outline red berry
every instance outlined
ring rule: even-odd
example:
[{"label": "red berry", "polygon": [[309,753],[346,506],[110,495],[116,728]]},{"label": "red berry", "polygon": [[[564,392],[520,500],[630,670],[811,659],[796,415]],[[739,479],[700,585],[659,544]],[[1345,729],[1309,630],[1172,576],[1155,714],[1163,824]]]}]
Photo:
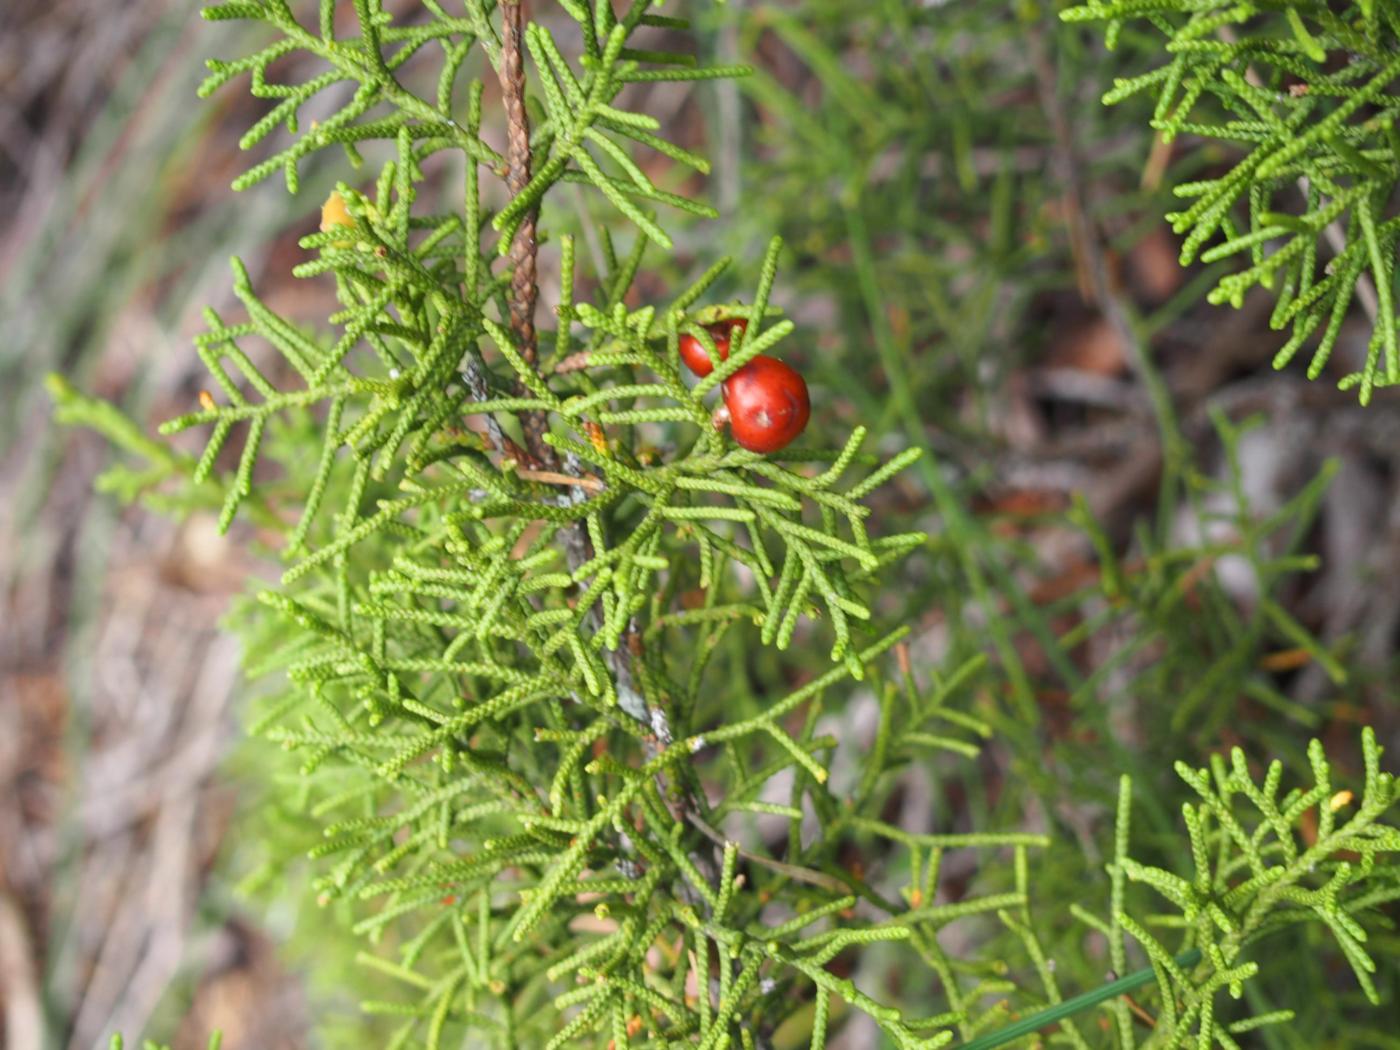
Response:
[{"label": "red berry", "polygon": [[722,339],[727,345],[734,331],[746,331],[748,322],[746,318],[739,317],[725,319],[707,326],[707,330],[718,340]]},{"label": "red berry", "polygon": [[681,359],[690,370],[697,375],[702,377],[707,375],[713,370],[713,366],[703,346],[698,338],[688,333],[684,333],[679,336],[678,348]]},{"label": "red berry", "polygon": [[[682,334],[679,338],[678,348],[681,358],[690,370],[702,379],[713,371],[713,365],[702,343],[694,335]],[[747,326],[747,320],[743,318],[733,318],[705,326],[714,340],[716,350],[721,361],[726,360],[728,356],[733,329],[744,330]]]},{"label": "red berry", "polygon": [[723,396],[735,440],[742,448],[761,453],[772,453],[788,445],[802,433],[810,417],[810,403],[807,386],[798,372],[779,360],[759,355],[722,383]]}]

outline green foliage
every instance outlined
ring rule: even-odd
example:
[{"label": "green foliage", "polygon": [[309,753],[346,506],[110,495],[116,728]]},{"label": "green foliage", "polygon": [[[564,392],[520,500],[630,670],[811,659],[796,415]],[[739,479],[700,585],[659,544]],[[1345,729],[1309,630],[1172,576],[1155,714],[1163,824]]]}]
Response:
[{"label": "green foliage", "polygon": [[[1396,868],[1385,861],[1400,849],[1400,831],[1379,821],[1400,801],[1394,776],[1380,770],[1380,749],[1370,729],[1363,734],[1364,779],[1358,794],[1337,787],[1321,744],[1314,739],[1308,750],[1314,783],[1280,794],[1284,773],[1282,762],[1271,762],[1261,778],[1253,774],[1242,750],[1234,748],[1228,761],[1216,754],[1207,770],[1177,764],[1177,773],[1200,799],[1182,806],[1193,868],[1186,876],[1133,861],[1127,854],[1131,786],[1124,777],[1119,805],[1116,859],[1112,870],[1115,906],[1111,928],[1100,928],[1114,941],[1126,934],[1147,952],[1160,989],[1162,1011],[1152,1045],[1237,1046],[1233,1035],[1293,1018],[1289,1009],[1227,1022],[1215,999],[1222,990],[1238,1001],[1246,983],[1261,972],[1261,951],[1246,959],[1250,946],[1294,924],[1320,922],[1329,930],[1370,1002],[1381,1003],[1371,977],[1377,965],[1366,949],[1367,925],[1382,919],[1384,905],[1400,898]],[[1125,907],[1126,881],[1151,888],[1174,909],[1172,913],[1135,919]],[[1117,1004],[1118,1024],[1125,1045],[1132,1046],[1126,1003]],[[1180,931],[1181,946],[1174,953],[1151,928]],[[1193,972],[1176,961],[1188,950],[1202,957]]]},{"label": "green foliage", "polygon": [[[797,920],[761,939],[743,931],[757,917],[759,879],[735,892],[736,846],[718,851],[700,835],[786,768],[806,791],[826,781],[813,715],[824,689],[864,669],[900,636],[871,634],[861,588],[921,535],[868,536],[861,498],[913,458],[904,454],[853,483],[863,431],[836,452],[802,451],[772,461],[725,446],[700,399],[751,358],[774,347],[794,326],[768,307],[780,245],[770,247],[751,305],[692,308],[725,268],[721,262],[666,306],[625,307],[646,241],[593,277],[597,301],[576,298],[573,240],[560,239],[561,309],[554,354],[537,368],[508,326],[504,281],[491,276],[485,230],[498,230],[497,255],[556,183],[585,179],[656,244],[670,240],[632,198],[689,204],[655,189],[614,138],[629,138],[702,171],[704,162],[650,134],[655,121],[611,105],[626,81],[722,75],[740,70],[694,70],[681,58],[623,46],[648,21],[644,2],[614,25],[609,8],[571,8],[585,40],[581,74],[565,62],[546,28],[532,25],[525,36],[545,88],[546,116],[532,132],[536,174],[506,206],[488,215],[471,172],[464,216],[415,208],[428,157],[454,150],[502,175],[506,163],[479,139],[481,82],[469,87],[466,124],[452,117],[455,81],[471,44],[503,64],[502,45],[480,4],[463,21],[434,10],[429,26],[395,28],[373,5],[359,5],[360,38],[335,40],[329,4],[317,36],[277,3],[213,7],[209,16],[266,19],[285,39],[240,62],[213,63],[208,88],[251,70],[254,93],[281,100],[244,140],[252,146],[317,93],[348,77],[359,85],[350,104],[238,179],[241,188],[281,168],[294,192],[297,162],[318,147],[386,139],[394,148],[369,194],[339,187],[350,220],[302,240],[318,257],[296,269],[306,279],[333,273],[342,303],[336,337],[317,336],[265,306],[236,262],[234,285],[247,319],[227,322],[211,312],[197,346],[222,396],[163,429],[213,428],[192,475],[203,486],[239,427],[247,427],[219,518],[225,529],[249,497],[270,430],[298,433],[288,472],[305,471],[307,438],[321,446],[285,547],[284,590],[261,596],[282,626],[282,647],[257,663],[285,667],[292,689],[261,729],[303,757],[303,792],[327,826],[314,856],[335,861],[317,887],[323,898],[357,901],[356,928],[377,940],[410,928],[400,963],[385,964],[411,988],[428,987],[422,1037],[435,1046],[448,1026],[474,1023],[561,1042],[592,1028],[611,1031],[630,1016],[714,1043],[761,997],[760,966],[834,988],[820,964],[853,942],[908,937],[908,928],[845,929],[804,941]],[[703,677],[707,656],[730,628],[753,621],[759,641],[783,648],[818,607],[831,627],[834,670],[748,718],[720,721]],[[749,332],[712,376],[689,389],[678,374],[676,339],[721,315],[749,317]],[[273,85],[267,68],[293,45],[320,53],[334,69],[302,86]],[[689,781],[707,748],[724,757],[733,784],[723,810],[710,812]],[[436,105],[413,96],[395,74],[420,48],[443,49]],[[539,470],[506,433],[528,413],[548,415],[543,443],[561,470]],[[611,911],[615,931],[590,941],[569,934],[572,919]],[[538,996],[577,970],[591,983],[540,1012]],[[691,938],[659,977],[647,949],[669,938]],[[718,1002],[686,1005],[685,980],[705,988],[719,981]],[[815,873],[819,888],[849,908],[850,885]],[[897,1015],[865,1001],[906,1042],[922,1041]],[[281,357],[261,367],[244,344],[261,340]],[[485,439],[458,428],[470,417],[483,418]],[[660,462],[651,432],[676,452]],[[775,879],[803,870],[794,855]],[[731,961],[710,971],[712,949]]]},{"label": "green foliage", "polygon": [[[1182,807],[1194,871],[1187,876],[1140,863],[1129,856],[1132,792],[1131,777],[1121,778],[1117,812],[1110,913],[1108,922],[1075,905],[1074,916],[1108,942],[1114,971],[1124,969],[1129,937],[1145,951],[1152,966],[966,1044],[965,1050],[990,1050],[1058,1022],[1071,1045],[1086,1045],[1071,1017],[1101,1003],[1111,1009],[1119,1047],[1239,1046],[1235,1036],[1293,1020],[1294,1009],[1273,1010],[1231,1020],[1216,1002],[1222,989],[1233,1001],[1244,997],[1246,983],[1261,973],[1260,962],[1244,957],[1250,949],[1293,925],[1319,922],[1330,931],[1371,1003],[1381,1002],[1371,978],[1377,966],[1365,947],[1369,935],[1363,922],[1383,923],[1383,905],[1400,898],[1395,868],[1384,866],[1384,856],[1400,851],[1400,831],[1377,821],[1400,801],[1394,776],[1379,770],[1380,750],[1369,728],[1361,739],[1366,773],[1359,800],[1351,790],[1334,791],[1332,771],[1319,741],[1314,740],[1308,749],[1314,784],[1279,796],[1284,774],[1282,763],[1272,762],[1261,780],[1256,779],[1242,750],[1233,749],[1229,764],[1217,754],[1208,769],[1195,770],[1178,763],[1177,773],[1201,800]],[[1126,994],[1156,979],[1162,1009],[1147,1039],[1138,1040]],[[1177,910],[1167,914],[1136,913],[1126,905],[1130,883],[1150,888]],[[1175,931],[1182,944],[1173,952],[1147,927]],[[1339,823],[1339,811],[1352,813]]]},{"label": "green foliage", "polygon": [[[1145,535],[1143,566],[1124,565],[1083,506],[1072,523],[1094,539],[1102,581],[1063,604],[1100,606],[1065,638],[1029,602],[936,464],[917,464],[946,521],[947,537],[883,530],[871,506],[916,450],[881,461],[862,452],[864,427],[835,449],[800,447],[766,458],[732,448],[711,425],[705,399],[724,378],[795,331],[774,294],[781,242],[772,242],[747,300],[699,306],[727,275],[723,260],[665,302],[643,277],[673,240],[650,205],[677,219],[710,215],[708,206],[668,190],[709,165],[618,99],[626,83],[741,74],[647,47],[647,30],[685,28],[639,0],[618,20],[607,3],[561,2],[573,33],[527,26],[534,175],[512,194],[510,163],[483,140],[485,85],[509,65],[497,6],[472,0],[456,18],[434,3],[400,24],[372,0],[357,0],[357,36],[339,35],[331,2],[311,30],[280,0],[210,9],[267,23],[279,39],[245,60],[211,64],[210,89],[246,71],[272,108],[246,141],[292,136],[237,180],[241,188],[281,171],[294,192],[301,161],[333,143],[378,175],[337,189],[346,216],[305,239],[299,277],[335,286],[340,306],[326,331],[277,314],[234,262],[239,318],[210,314],[197,346],[219,392],[165,430],[208,429],[200,455],[172,453],[107,407],[54,381],[64,419],[96,427],[149,466],[108,475],[112,488],[177,511],[216,510],[227,529],[242,512],[286,563],[281,583],[239,609],[249,674],[266,683],[255,712],[263,829],[251,886],[316,902],[314,966],[364,996],[350,1045],[821,1047],[853,1012],[865,1013],[896,1047],[997,1046],[1057,1021],[1070,1045],[1138,1046],[1121,992],[1157,981],[1159,1026],[1142,1045],[1223,1044],[1253,1022],[1214,1005],[1218,990],[1252,992],[1255,941],[1303,919],[1330,929],[1371,995],[1366,939],[1394,890],[1394,830],[1379,823],[1396,791],[1367,735],[1365,786],[1351,819],[1337,823],[1330,767],[1313,748],[1314,788],[1280,796],[1281,764],[1256,783],[1241,760],[1182,775],[1202,800],[1188,809],[1186,834],[1165,825],[1154,768],[1178,739],[1153,742],[1134,777],[1148,816],[1131,860],[1127,786],[1121,795],[1107,920],[1075,909],[1087,929],[1107,937],[1112,969],[1151,968],[1071,1000],[1063,992],[1098,981],[1084,934],[1063,911],[1100,866],[1071,847],[1052,805],[1061,778],[1102,800],[1131,759],[1108,741],[1114,706],[1141,701],[1145,721],[1172,704],[1206,748],[1243,694],[1308,725],[1317,716],[1283,700],[1254,662],[1266,642],[1300,645],[1324,665],[1336,660],[1284,612],[1274,592],[1306,563],[1295,554],[1328,473],[1277,514],[1256,521],[1235,478],[1228,540],[1163,550]],[[915,668],[887,609],[906,607],[889,566],[919,548],[932,551],[961,633],[939,669]],[[872,100],[805,26],[777,17],[785,41],[815,65],[876,152],[912,129]],[[866,186],[853,177],[837,199],[884,364],[905,372],[881,297]],[[1017,628],[1045,646],[1085,739],[1042,742],[1038,687],[1021,663],[993,586],[1008,598]],[[558,304],[555,327],[525,340],[514,318],[517,232],[534,223]],[[911,770],[967,787],[954,830],[907,829],[891,821]],[[677,367],[678,335],[732,315],[751,320],[725,365],[692,386]],[[1032,253],[1015,246],[1011,180],[1002,179],[991,208],[996,250],[977,283],[983,317],[996,314],[995,275]],[[1263,598],[1243,615],[1198,566],[1240,556],[1256,572]],[[989,738],[1014,749],[1026,789],[991,801],[976,758]],[[856,757],[831,720],[857,700],[877,712],[873,743]],[[302,85],[275,84],[276,61],[295,47],[321,56],[328,72]],[[354,92],[334,115],[302,131],[296,111],[343,80]],[[1117,629],[1130,639],[1090,674],[1075,666],[1075,647]],[[875,420],[922,434],[909,386]],[[779,653],[820,648],[830,661],[795,672]],[[1164,918],[1132,894],[1136,884],[1162,891],[1174,910]],[[896,988],[867,980],[867,959],[899,968]],[[986,831],[1022,824],[1042,801],[1047,832]],[[1074,1014],[1109,1002],[1111,1034]],[[909,283],[926,274],[910,251],[895,261]],[[822,175],[837,177],[845,154],[824,149]],[[599,191],[575,216],[571,183]],[[937,80],[900,81],[916,97]]]},{"label": "green foliage", "polygon": [[1103,101],[1115,104],[1145,91],[1157,95],[1150,123],[1168,143],[1182,134],[1217,141],[1244,153],[1216,175],[1179,184],[1174,192],[1191,204],[1168,217],[1183,239],[1181,262],[1234,260],[1243,268],[1220,278],[1209,300],[1239,307],[1252,287],[1268,288],[1275,296],[1272,327],[1291,331],[1274,362],[1281,369],[1316,336],[1309,377],[1321,375],[1357,298],[1366,306],[1373,327],[1363,364],[1340,380],[1343,388],[1356,387],[1364,404],[1376,387],[1400,383],[1400,339],[1397,335],[1396,256],[1400,246],[1400,216],[1395,215],[1395,191],[1400,182],[1400,13],[1392,3],[1361,0],[1339,5],[1316,0],[1263,3],[1097,0],[1064,11],[1066,21],[1106,21],[1110,46],[1142,23],[1161,34],[1168,61],[1149,72],[1117,80]]}]

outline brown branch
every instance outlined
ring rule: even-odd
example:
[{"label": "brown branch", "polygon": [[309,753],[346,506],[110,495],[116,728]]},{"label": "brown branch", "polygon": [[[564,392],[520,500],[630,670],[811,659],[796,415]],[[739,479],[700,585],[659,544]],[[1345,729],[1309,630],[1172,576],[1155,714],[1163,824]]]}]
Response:
[{"label": "brown branch", "polygon": [[[520,195],[532,177],[529,120],[525,104],[525,78],[522,43],[523,31],[523,0],[504,0],[502,7],[502,43],[499,73],[507,120],[507,185],[512,196]],[[522,357],[533,368],[537,359],[537,339],[534,319],[538,294],[537,267],[536,210],[531,208],[517,227],[508,257],[512,272],[509,304],[511,329]],[[539,465],[550,469],[558,464],[553,450],[543,442],[548,422],[543,412],[531,411],[522,415],[522,425],[530,454]],[[523,394],[523,384],[517,384]]]},{"label": "brown branch", "polygon": [[[518,195],[530,180],[531,157],[528,117],[525,106],[525,76],[522,49],[523,25],[523,0],[506,0],[501,4],[503,29],[499,72],[507,118],[507,184],[511,193]],[[537,272],[536,212],[532,208],[518,227],[509,255],[512,271],[510,309],[512,331],[522,356],[533,368],[538,360],[534,316],[538,293]],[[615,677],[621,709],[633,719],[651,728],[660,749],[670,743],[670,728],[663,711],[649,710],[636,682],[630,646],[625,645],[605,656]],[[548,419],[543,412],[522,413],[521,421],[536,477],[559,478],[561,466],[565,475],[581,477],[581,465],[568,456],[562,464],[552,448],[544,442]],[[571,571],[593,558],[592,546],[582,525],[576,524],[560,532]],[[590,486],[575,481],[566,500],[577,501],[586,498]],[[588,616],[595,631],[603,627],[596,608]],[[630,627],[629,640],[636,635],[635,627]]]}]

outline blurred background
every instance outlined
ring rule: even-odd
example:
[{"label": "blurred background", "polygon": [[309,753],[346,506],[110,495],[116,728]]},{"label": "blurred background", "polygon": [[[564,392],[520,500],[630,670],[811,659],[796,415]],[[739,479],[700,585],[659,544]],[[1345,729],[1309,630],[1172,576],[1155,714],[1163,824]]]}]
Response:
[{"label": "blurred background", "polygon": [[[657,296],[725,251],[753,263],[775,231],[789,244],[775,299],[800,323],[789,353],[813,382],[819,425],[834,436],[864,423],[888,451],[919,444],[927,454],[878,507],[888,529],[925,528],[933,538],[885,598],[883,616],[915,625],[915,658],[930,664],[984,650],[995,668],[976,705],[998,731],[977,760],[940,768],[891,815],[905,825],[1048,829],[1066,844],[1034,874],[1039,897],[1101,904],[1103,846],[1118,773],[1132,772],[1147,800],[1142,855],[1173,867],[1180,793],[1170,766],[1236,744],[1304,770],[1307,739],[1320,735],[1345,769],[1363,722],[1399,753],[1395,655],[1400,607],[1400,400],[1385,391],[1364,411],[1334,381],[1358,365],[1371,325],[1359,310],[1319,382],[1268,367],[1278,344],[1263,295],[1232,311],[1203,303],[1220,271],[1177,267],[1169,185],[1231,158],[1185,138],[1169,148],[1152,138],[1143,105],[1100,106],[1113,74],[1156,65],[1129,36],[1112,56],[1088,33],[1058,25],[1053,4],[922,0],[732,2],[721,8],[692,1],[703,57],[757,66],[745,82],[651,85],[642,108],[715,163],[706,191],[723,218],[682,229],[677,254],[655,270]],[[228,256],[242,256],[265,299],[295,317],[324,318],[328,289],[290,277],[328,189],[347,173],[326,156],[307,168],[296,198],[272,181],[235,196],[240,136],[264,109],[240,87],[197,101],[205,57],[240,55],[264,39],[255,26],[202,24],[189,0],[8,0],[0,9],[0,1028],[10,1050],[94,1047],[118,1029],[193,1046],[218,1027],[230,1048],[318,1046],[328,1016],[354,1031],[352,1008],[325,974],[308,984],[304,920],[286,903],[240,892],[258,757],[241,748],[238,642],[218,626],[232,599],[268,568],[241,528],[222,538],[206,513],[172,521],[93,489],[114,458],[100,435],[55,428],[43,377],[52,370],[124,407],[147,431],[191,405],[204,371],[190,345],[204,305],[229,306]],[[1377,978],[1387,1006],[1364,1012],[1343,963],[1299,932],[1296,963],[1269,991],[1301,1014],[1293,1032],[1258,1037],[1268,1046],[1395,1046],[1396,969]],[[1100,981],[1069,918],[1052,916],[1073,991]],[[856,693],[840,718],[852,740],[873,733],[873,701]],[[875,1046],[857,1019],[833,1046]],[[1400,940],[1383,933],[1371,954],[1400,956]],[[785,662],[824,662],[798,645]]]}]

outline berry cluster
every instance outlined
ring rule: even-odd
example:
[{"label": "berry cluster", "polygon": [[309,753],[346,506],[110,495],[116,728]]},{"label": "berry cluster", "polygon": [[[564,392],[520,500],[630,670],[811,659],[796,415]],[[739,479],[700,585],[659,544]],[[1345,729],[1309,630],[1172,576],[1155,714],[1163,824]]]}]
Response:
[{"label": "berry cluster", "polygon": [[[796,370],[779,360],[759,354],[722,383],[723,406],[714,415],[716,426],[730,425],[734,439],[742,448],[759,453],[776,452],[789,444],[804,431],[810,415],[810,402],[806,383]],[[683,362],[698,376],[703,377],[713,372],[714,364],[700,339],[688,333],[680,336],[678,349]],[[745,331],[747,319],[733,318],[706,327],[720,361],[726,360],[734,333]]]}]

